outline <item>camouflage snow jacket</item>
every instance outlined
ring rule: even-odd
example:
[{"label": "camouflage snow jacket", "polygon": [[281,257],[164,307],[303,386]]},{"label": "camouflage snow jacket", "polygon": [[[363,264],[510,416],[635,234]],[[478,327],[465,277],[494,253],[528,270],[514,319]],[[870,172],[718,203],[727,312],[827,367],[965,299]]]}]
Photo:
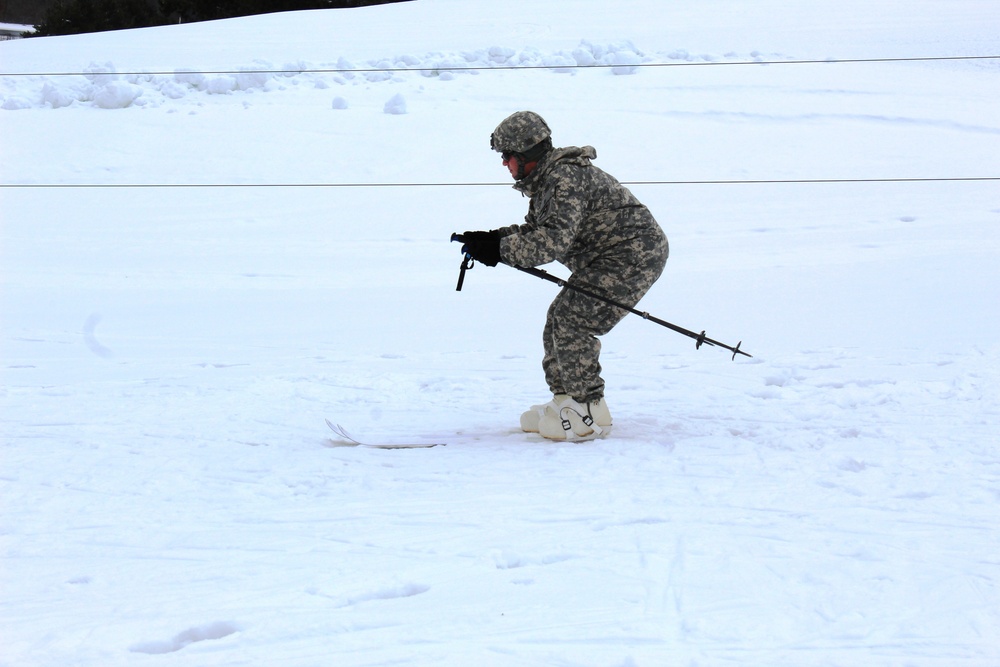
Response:
[{"label": "camouflage snow jacket", "polygon": [[534,170],[513,187],[531,198],[525,223],[501,228],[501,257],[509,264],[533,268],[556,260],[574,272],[592,264],[598,259],[609,260],[611,264],[641,260],[635,255],[652,253],[666,256],[667,246],[665,235],[647,208],[625,187],[609,174],[591,164],[597,154],[593,146],[556,148],[545,155]]}]

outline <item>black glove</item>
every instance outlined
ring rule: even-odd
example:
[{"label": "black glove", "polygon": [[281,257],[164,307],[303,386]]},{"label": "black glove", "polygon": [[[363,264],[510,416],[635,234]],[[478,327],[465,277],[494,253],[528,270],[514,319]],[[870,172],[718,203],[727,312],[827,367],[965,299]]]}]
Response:
[{"label": "black glove", "polygon": [[491,267],[495,266],[501,261],[500,250],[500,234],[498,230],[490,231],[468,231],[463,234],[464,240],[462,251],[481,263]]}]

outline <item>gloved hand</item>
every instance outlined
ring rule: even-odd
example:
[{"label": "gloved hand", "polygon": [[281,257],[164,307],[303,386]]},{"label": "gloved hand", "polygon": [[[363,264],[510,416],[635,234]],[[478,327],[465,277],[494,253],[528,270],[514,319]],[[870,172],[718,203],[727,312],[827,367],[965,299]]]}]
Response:
[{"label": "gloved hand", "polygon": [[466,231],[463,235],[465,242],[461,251],[470,255],[476,260],[490,267],[494,267],[501,261],[500,250],[500,234],[498,230],[489,231]]}]

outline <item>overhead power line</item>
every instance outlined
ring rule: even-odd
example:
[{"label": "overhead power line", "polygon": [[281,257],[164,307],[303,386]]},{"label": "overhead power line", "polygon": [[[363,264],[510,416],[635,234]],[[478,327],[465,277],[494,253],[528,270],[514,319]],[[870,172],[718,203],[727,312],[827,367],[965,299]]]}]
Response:
[{"label": "overhead power line", "polygon": [[[286,183],[135,183],[113,184],[109,183],[23,184],[0,184],[2,189],[199,189],[222,188],[419,188],[460,187],[511,187],[511,182],[406,182],[384,183],[373,182],[335,183]],[[992,177],[924,177],[853,178],[785,179],[703,180],[658,180],[622,181],[623,185],[638,186],[733,185],[814,184],[910,183],[951,182],[977,182],[1000,181],[1000,176]]]},{"label": "overhead power line", "polygon": [[255,69],[251,68],[207,70],[180,69],[171,71],[77,72],[62,71],[44,72],[20,72],[0,73],[0,76],[20,77],[25,76],[49,77],[101,75],[110,74],[121,76],[173,76],[178,74],[225,75],[269,74],[317,74],[438,72],[535,70],[600,69],[633,68],[713,67],[768,65],[796,65],[954,61],[1000,60],[1000,55],[982,55],[978,56],[937,56],[915,57],[783,60],[717,61],[684,61],[660,63],[624,63],[612,64],[598,63],[587,65],[573,64],[525,65],[434,65],[423,67],[298,68],[294,69]]}]

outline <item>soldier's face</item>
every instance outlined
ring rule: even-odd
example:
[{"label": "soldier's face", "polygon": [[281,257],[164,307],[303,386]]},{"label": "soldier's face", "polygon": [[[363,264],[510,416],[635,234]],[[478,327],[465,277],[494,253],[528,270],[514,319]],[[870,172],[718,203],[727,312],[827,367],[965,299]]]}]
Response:
[{"label": "soldier's face", "polygon": [[503,163],[508,169],[512,177],[516,179],[519,169],[519,163],[517,157],[513,155],[509,155],[503,158]]}]

